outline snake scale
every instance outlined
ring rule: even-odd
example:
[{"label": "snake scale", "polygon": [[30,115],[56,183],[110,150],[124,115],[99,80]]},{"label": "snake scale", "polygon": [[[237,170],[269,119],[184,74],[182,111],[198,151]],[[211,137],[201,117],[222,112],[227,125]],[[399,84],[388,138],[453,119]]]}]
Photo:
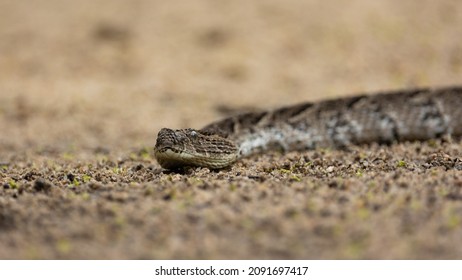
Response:
[{"label": "snake scale", "polygon": [[402,141],[426,140],[447,135],[458,137],[462,135],[462,86],[437,88],[422,88],[366,94],[311,103],[303,103],[274,110],[246,113],[221,120],[210,124],[199,130],[189,128],[176,130],[164,128],[159,131],[154,151],[156,159],[163,168],[174,169],[186,166],[198,166],[216,169],[227,167],[240,158],[271,150],[292,151],[312,149],[322,147],[345,148],[349,146],[371,143],[389,144]]}]

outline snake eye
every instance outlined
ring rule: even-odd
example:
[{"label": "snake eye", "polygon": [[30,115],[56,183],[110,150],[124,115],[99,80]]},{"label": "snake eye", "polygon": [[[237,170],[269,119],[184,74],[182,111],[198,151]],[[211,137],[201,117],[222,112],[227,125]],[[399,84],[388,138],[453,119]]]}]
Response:
[{"label": "snake eye", "polygon": [[196,137],[197,136],[197,132],[194,130],[193,129],[190,133],[190,134],[192,137]]}]

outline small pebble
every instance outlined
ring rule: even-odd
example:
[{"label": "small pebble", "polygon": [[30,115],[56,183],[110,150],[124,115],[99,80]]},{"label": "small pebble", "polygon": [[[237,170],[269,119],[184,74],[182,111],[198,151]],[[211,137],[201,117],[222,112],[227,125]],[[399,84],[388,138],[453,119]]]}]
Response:
[{"label": "small pebble", "polygon": [[334,167],[332,166],[330,166],[326,168],[326,172],[329,173],[330,173],[334,171]]},{"label": "small pebble", "polygon": [[52,184],[46,180],[42,178],[38,178],[34,183],[33,188],[37,191],[48,191],[52,186]]}]

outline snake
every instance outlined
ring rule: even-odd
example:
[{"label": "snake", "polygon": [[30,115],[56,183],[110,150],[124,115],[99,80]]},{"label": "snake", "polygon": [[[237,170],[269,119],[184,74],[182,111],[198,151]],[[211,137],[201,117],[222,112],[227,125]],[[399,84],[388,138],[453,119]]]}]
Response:
[{"label": "snake", "polygon": [[423,141],[445,136],[458,137],[462,136],[462,86],[412,88],[360,94],[333,99],[327,99],[316,102],[306,102],[271,110],[242,113],[211,123],[200,129],[178,129],[162,128],[158,133],[153,155],[163,169],[176,169],[186,167],[205,167],[211,169],[224,169],[242,158],[270,151],[280,151],[284,152],[310,150],[320,148],[329,148],[344,149],[350,146],[375,143],[387,145],[399,142],[412,141]]}]

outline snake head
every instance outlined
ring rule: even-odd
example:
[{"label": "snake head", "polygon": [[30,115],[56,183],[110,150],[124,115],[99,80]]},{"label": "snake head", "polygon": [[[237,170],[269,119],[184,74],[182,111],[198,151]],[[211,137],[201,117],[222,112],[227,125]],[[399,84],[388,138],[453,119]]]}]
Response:
[{"label": "snake head", "polygon": [[213,134],[209,132],[203,134],[200,130],[188,129],[171,130],[173,129],[164,128],[159,131],[154,151],[157,161],[163,168],[170,169],[180,168],[184,166],[196,166],[207,167],[211,169],[219,169],[230,165],[238,158],[238,148],[233,142],[221,136]]}]

